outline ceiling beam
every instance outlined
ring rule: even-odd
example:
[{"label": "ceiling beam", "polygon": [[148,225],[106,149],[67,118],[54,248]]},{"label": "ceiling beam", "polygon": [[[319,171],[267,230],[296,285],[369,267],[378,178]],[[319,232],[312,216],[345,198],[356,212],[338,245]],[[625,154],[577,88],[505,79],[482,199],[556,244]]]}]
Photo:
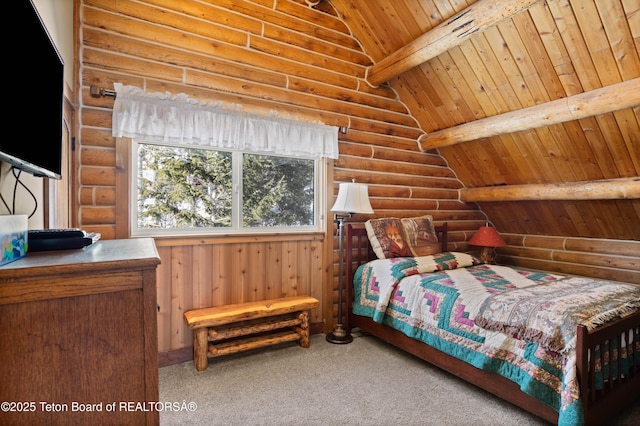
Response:
[{"label": "ceiling beam", "polygon": [[446,129],[422,135],[418,141],[420,147],[424,151],[493,136],[551,125],[611,112],[640,105],[640,77],[587,92],[490,117],[477,120]]},{"label": "ceiling beam", "polygon": [[490,202],[540,200],[594,200],[617,199],[640,199],[640,177],[580,182],[575,182],[548,184],[511,185],[474,188],[465,188],[460,190],[460,200],[466,202]]},{"label": "ceiling beam", "polygon": [[475,34],[484,30],[527,9],[539,0],[480,0],[442,23],[367,69],[366,80],[369,84],[375,87],[404,72],[419,65],[460,44]]}]

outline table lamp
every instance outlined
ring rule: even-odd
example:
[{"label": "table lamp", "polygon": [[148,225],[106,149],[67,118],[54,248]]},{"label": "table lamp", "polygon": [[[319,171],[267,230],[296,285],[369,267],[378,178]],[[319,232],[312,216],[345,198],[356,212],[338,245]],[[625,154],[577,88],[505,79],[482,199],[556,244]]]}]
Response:
[{"label": "table lamp", "polygon": [[494,264],[496,259],[495,247],[504,247],[507,245],[500,236],[495,229],[487,225],[485,226],[481,226],[468,242],[468,244],[481,247],[480,256],[483,261],[488,264]]}]

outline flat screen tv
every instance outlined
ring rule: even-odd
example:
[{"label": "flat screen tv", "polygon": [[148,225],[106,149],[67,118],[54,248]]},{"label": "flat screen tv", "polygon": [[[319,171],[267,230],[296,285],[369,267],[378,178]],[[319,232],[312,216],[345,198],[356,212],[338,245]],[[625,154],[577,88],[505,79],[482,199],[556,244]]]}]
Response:
[{"label": "flat screen tv", "polygon": [[5,48],[7,48],[5,76],[5,107],[12,112],[5,117],[14,117],[16,121],[4,123],[14,129],[12,133],[18,137],[4,137],[0,139],[0,160],[10,163],[14,167],[37,176],[61,180],[62,164],[62,151],[64,87],[64,63],[44,24],[31,0],[20,0],[6,3],[6,16],[20,28],[20,36],[5,33]]}]

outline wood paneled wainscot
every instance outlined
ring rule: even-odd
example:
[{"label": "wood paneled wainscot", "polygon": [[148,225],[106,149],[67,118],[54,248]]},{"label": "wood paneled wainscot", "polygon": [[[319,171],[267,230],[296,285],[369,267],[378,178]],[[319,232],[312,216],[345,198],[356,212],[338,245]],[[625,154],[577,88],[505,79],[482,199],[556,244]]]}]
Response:
[{"label": "wood paneled wainscot", "polygon": [[189,310],[260,301],[283,297],[305,295],[313,297],[319,301],[319,307],[309,310],[309,321],[311,334],[323,332],[324,318],[331,318],[331,312],[324,312],[321,308],[332,307],[322,302],[327,300],[323,285],[326,273],[323,232],[294,234],[236,235],[195,238],[169,237],[155,239],[162,262],[157,272],[159,352],[160,367],[193,359],[193,333],[184,321],[183,314]]},{"label": "wood paneled wainscot", "polygon": [[0,413],[0,424],[85,424],[152,425],[159,424],[158,411],[148,408],[158,401],[158,361],[156,303],[156,268],[160,261],[153,239],[100,240],[84,249],[30,253],[24,258],[0,267],[0,400],[4,404]]}]

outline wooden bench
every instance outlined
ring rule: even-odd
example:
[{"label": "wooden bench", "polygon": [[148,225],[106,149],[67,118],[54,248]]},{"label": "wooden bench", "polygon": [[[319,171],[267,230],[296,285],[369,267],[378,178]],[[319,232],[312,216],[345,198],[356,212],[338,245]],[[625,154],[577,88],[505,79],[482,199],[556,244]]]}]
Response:
[{"label": "wooden bench", "polygon": [[194,365],[198,371],[206,370],[210,358],[290,341],[300,341],[300,347],[309,348],[309,310],[319,305],[319,300],[308,296],[292,296],[256,302],[234,304],[186,311],[183,316],[188,326],[194,333]]}]

